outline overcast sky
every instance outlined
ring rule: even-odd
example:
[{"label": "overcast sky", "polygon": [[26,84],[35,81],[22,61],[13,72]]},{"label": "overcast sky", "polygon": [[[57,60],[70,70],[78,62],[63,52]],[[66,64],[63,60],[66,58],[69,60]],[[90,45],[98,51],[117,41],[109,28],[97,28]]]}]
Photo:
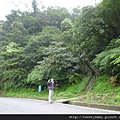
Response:
[{"label": "overcast sky", "polygon": [[[52,6],[56,6],[65,7],[69,9],[72,8],[79,6],[81,7],[89,5],[94,5],[100,2],[102,0],[37,0],[38,2],[42,2],[45,7]],[[27,4],[30,8],[32,0],[2,0],[0,3],[0,20],[5,20],[5,16],[11,13],[11,10],[15,10],[20,9],[22,11],[23,11],[27,10],[25,4]]]}]

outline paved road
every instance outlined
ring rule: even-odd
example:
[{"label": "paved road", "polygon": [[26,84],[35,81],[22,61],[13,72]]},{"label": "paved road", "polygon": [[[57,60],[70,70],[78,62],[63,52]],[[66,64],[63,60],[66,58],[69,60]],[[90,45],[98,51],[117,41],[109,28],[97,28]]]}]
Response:
[{"label": "paved road", "polygon": [[37,100],[33,99],[21,98],[16,98],[4,97],[0,97],[0,114],[92,114],[90,113],[95,114],[120,114],[120,112],[118,111],[105,110],[93,108],[78,106],[65,104],[59,103],[54,102],[53,104],[49,104],[48,101]]}]

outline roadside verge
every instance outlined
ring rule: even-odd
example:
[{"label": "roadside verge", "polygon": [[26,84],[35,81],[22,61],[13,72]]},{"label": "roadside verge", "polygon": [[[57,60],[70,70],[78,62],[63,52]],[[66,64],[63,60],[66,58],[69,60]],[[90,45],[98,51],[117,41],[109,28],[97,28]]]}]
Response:
[{"label": "roadside verge", "polygon": [[76,98],[70,98],[72,99],[68,99],[56,100],[55,102],[63,103],[75,105],[80,106],[89,107],[101,109],[111,110],[120,111],[120,106],[116,105],[110,105],[95,103],[88,103],[76,101],[75,102]]},{"label": "roadside verge", "polygon": [[88,103],[76,101],[69,101],[69,104],[82,106],[89,107],[97,108],[101,109],[105,109],[110,110],[120,111],[120,106],[114,105],[98,104],[92,103]]}]

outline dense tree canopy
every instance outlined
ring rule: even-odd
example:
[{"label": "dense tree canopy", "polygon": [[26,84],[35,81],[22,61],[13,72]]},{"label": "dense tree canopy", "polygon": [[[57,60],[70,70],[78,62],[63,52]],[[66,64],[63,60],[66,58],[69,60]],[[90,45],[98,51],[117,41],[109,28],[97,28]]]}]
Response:
[{"label": "dense tree canopy", "polygon": [[84,72],[85,68],[80,58],[80,56],[84,51],[93,65],[96,66],[100,73],[101,74],[111,74],[111,72],[114,72],[119,83],[120,80],[120,75],[119,71],[120,67],[120,30],[120,0],[104,0],[100,3],[95,6],[88,6],[81,8],[77,7],[70,12],[65,8],[57,7],[39,8],[36,0],[31,1],[32,11],[28,11],[12,10],[11,13],[6,16],[7,21],[0,21],[0,85],[1,89],[8,89],[12,87],[28,86],[32,86],[41,84],[45,81],[52,77],[57,81],[61,81],[69,83],[77,82],[83,76],[88,75]]}]

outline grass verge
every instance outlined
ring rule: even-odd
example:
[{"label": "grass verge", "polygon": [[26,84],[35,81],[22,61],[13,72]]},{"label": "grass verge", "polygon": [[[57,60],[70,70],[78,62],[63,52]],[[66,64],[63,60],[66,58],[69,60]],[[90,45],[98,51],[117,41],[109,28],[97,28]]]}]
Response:
[{"label": "grass verge", "polygon": [[[92,91],[84,91],[84,89],[86,85],[88,82],[89,78],[88,77],[82,78],[84,79],[76,83],[69,85],[65,84],[62,88],[57,87],[54,92],[54,100],[65,99],[77,97],[80,97],[77,99],[79,102],[96,103],[106,104],[113,105],[120,105],[120,86],[114,87],[112,87],[109,81],[110,76],[107,75],[101,76],[96,79],[96,83]],[[1,96],[14,97],[18,97],[31,98],[36,99],[47,100],[48,98],[48,89],[42,90],[42,92],[38,92],[38,88],[20,88],[18,89],[10,89],[9,91],[5,92],[1,92]]]}]

